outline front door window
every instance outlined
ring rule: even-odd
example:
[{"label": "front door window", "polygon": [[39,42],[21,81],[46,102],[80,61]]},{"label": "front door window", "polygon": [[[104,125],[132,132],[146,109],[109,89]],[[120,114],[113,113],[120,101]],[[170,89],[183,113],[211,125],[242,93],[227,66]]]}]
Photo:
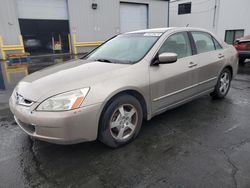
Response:
[{"label": "front door window", "polygon": [[158,54],[165,53],[175,53],[178,55],[178,59],[193,55],[192,54],[192,52],[188,36],[189,35],[185,32],[182,32],[171,35],[165,42],[164,42],[159,51]]}]

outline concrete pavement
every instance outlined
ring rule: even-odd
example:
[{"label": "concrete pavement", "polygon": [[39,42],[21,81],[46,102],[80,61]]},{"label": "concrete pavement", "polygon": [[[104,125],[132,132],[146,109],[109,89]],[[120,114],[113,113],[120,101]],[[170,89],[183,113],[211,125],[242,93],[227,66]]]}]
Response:
[{"label": "concrete pavement", "polygon": [[[69,146],[61,146],[30,139],[16,124],[9,110],[7,101],[12,89],[20,77],[16,75],[12,79],[13,83],[8,83],[5,90],[0,91],[0,187],[135,187],[139,188],[146,187],[152,188],[169,187],[223,187],[227,188],[239,187],[246,188],[250,186],[250,62],[244,66],[241,66],[238,74],[227,97],[223,100],[212,100],[210,96],[205,96],[201,98],[158,116],[149,121],[144,123],[138,138],[130,144],[119,149],[114,150],[107,147],[97,141]],[[39,65],[34,65],[33,70],[39,69]]]}]

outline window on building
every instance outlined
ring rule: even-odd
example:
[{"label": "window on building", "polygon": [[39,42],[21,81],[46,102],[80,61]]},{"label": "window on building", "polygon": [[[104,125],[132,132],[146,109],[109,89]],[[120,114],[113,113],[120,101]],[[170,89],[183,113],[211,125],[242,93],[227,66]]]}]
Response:
[{"label": "window on building", "polygon": [[191,2],[187,3],[183,3],[178,5],[178,13],[179,15],[184,14],[190,14],[191,12]]},{"label": "window on building", "polygon": [[226,30],[225,38],[225,42],[229,44],[233,44],[235,41],[235,40],[244,36],[244,30],[242,29],[240,30]]}]

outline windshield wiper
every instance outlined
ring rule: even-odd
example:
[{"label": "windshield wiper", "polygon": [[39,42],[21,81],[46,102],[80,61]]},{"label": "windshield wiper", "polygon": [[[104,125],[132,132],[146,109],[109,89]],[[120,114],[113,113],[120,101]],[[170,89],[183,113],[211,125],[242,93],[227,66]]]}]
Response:
[{"label": "windshield wiper", "polygon": [[99,58],[101,59],[97,59],[94,61],[104,62],[111,63],[126,64],[133,64],[133,62],[128,60],[123,60],[111,59]]},{"label": "windshield wiper", "polygon": [[97,59],[96,61],[102,62],[113,63],[115,62],[110,61],[112,60],[104,59]]}]

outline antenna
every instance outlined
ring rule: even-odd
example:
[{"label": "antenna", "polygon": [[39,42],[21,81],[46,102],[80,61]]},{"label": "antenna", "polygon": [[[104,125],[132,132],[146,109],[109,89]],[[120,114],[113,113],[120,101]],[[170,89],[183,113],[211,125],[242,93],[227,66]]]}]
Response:
[{"label": "antenna", "polygon": [[186,27],[189,27],[189,24],[187,24]]}]

